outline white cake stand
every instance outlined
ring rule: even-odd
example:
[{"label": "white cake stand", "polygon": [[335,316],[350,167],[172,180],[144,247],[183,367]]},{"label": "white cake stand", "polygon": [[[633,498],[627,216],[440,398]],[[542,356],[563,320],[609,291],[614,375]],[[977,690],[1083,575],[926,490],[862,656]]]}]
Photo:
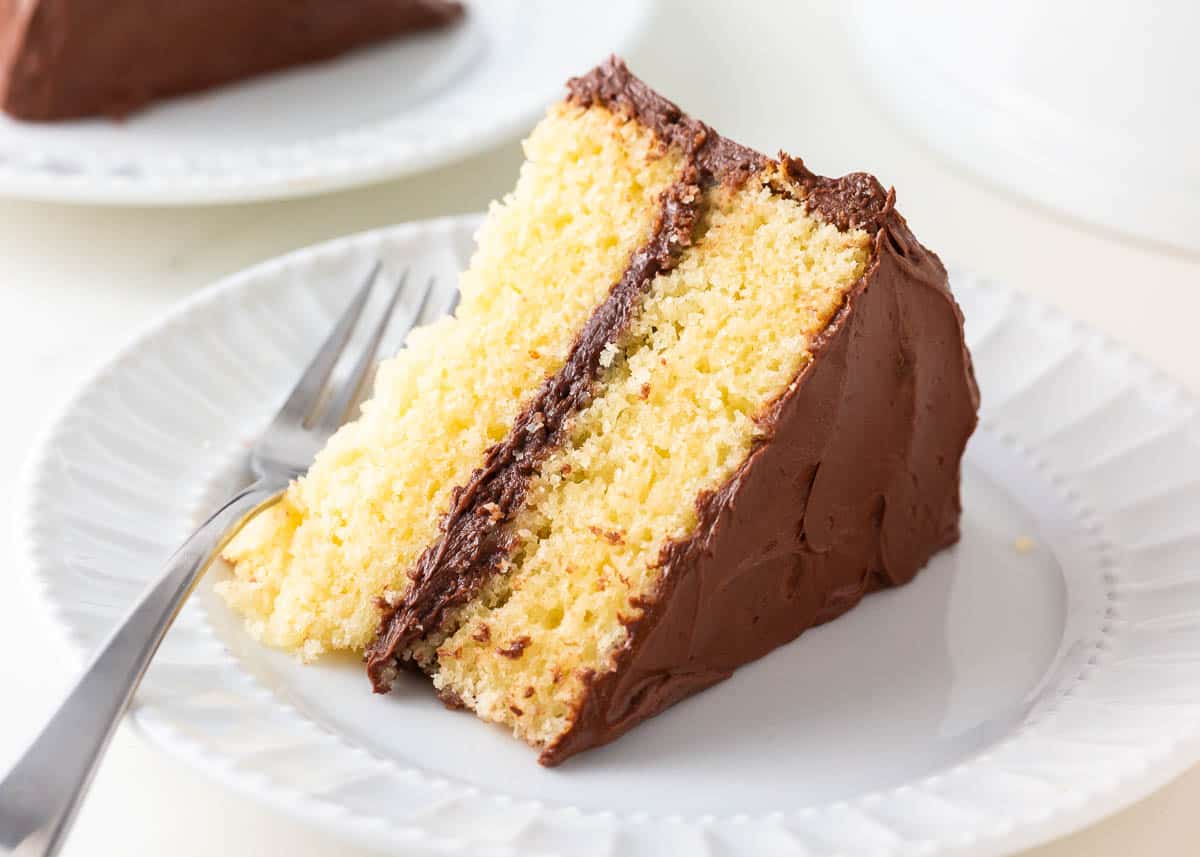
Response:
[{"label": "white cake stand", "polygon": [[852,36],[861,54],[864,69],[890,111],[931,146],[989,182],[1088,223],[1135,238],[1200,254],[1200,75],[1197,71],[1195,39],[1200,27],[1200,6],[1181,0],[1158,0],[1154,3],[1015,0],[1002,4],[949,3],[926,0],[898,5],[881,0],[859,0],[851,19]]}]

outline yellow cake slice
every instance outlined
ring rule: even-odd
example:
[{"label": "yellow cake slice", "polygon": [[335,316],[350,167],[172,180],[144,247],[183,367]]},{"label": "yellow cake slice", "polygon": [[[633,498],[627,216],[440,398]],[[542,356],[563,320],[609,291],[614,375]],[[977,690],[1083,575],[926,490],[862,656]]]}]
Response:
[{"label": "yellow cake slice", "polygon": [[509,728],[551,764],[603,742],[854,605],[867,591],[909,581],[934,552],[957,539],[959,463],[979,405],[958,311],[939,260],[912,237],[890,194],[867,174],[824,179],[785,155],[773,160],[723,138],[644,85],[616,58],[578,79],[531,135],[517,188],[485,220],[455,316],[413,333],[405,350],[383,366],[361,418],[342,429],[280,504],[251,523],[226,551],[235,573],[218,588],[257,638],[310,659],[335,648],[364,652],[375,689],[385,691],[405,664],[427,672],[442,699]]}]

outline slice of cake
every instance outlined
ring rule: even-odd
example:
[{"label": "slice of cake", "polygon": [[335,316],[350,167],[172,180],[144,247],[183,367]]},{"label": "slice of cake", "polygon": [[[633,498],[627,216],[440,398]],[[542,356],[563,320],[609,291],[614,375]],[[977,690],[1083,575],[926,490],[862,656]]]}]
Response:
[{"label": "slice of cake", "polygon": [[904,583],[958,534],[960,457],[976,422],[978,397],[957,308],[938,258],[914,239],[888,193],[868,174],[823,179],[786,155],[775,161],[721,137],[648,88],[615,59],[569,84],[569,95],[533,130],[517,188],[486,217],[456,315],[414,333],[406,350],[384,365],[361,418],[343,428],[281,502],[248,526],[226,552],[235,572],[219,589],[259,639],[311,657],[333,649],[364,650],[374,688],[386,691],[401,667],[423,670],[444,700],[508,727],[551,764],[608,740],[816,625],[839,616],[872,590]]},{"label": "slice of cake", "polygon": [[444,25],[462,16],[462,5],[444,0],[0,0],[0,109],[23,120],[53,120],[100,114],[123,116],[158,98],[196,91],[289,66],[331,58],[356,47],[412,31]]}]

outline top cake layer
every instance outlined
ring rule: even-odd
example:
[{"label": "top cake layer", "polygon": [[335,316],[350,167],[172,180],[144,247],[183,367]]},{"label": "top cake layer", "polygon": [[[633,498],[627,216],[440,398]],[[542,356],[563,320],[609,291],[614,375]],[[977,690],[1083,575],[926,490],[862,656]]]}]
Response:
[{"label": "top cake layer", "polygon": [[408,32],[447,24],[463,15],[461,4],[437,0],[171,0],[0,0],[0,109],[23,120],[54,120],[100,114],[123,116],[158,98],[205,89],[252,75],[333,57],[355,47]]}]

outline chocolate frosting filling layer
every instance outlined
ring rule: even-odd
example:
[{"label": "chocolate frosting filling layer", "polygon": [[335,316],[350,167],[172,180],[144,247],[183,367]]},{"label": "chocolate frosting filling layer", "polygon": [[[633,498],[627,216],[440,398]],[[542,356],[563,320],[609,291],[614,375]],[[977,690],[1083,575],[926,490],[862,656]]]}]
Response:
[{"label": "chocolate frosting filling layer", "polygon": [[449,24],[463,15],[463,5],[445,0],[37,0],[0,0],[0,108],[16,117],[33,120],[53,120],[97,114],[123,116],[158,98],[200,90],[261,73],[333,57],[356,47],[412,31]]},{"label": "chocolate frosting filling layer", "polygon": [[738,470],[720,488],[696,499],[699,525],[689,537],[663,546],[657,590],[636,605],[641,610],[607,672],[591,676],[570,729],[540,755],[546,765],[612,740],[639,722],[851,607],[870,590],[908,582],[936,551],[958,539],[960,457],[976,423],[979,396],[962,333],[962,320],[939,259],[916,241],[879,182],[862,172],[835,179],[814,175],[798,160],[781,155],[778,163],[720,136],[650,89],[615,58],[568,85],[571,99],[584,106],[599,103],[651,127],[664,144],[684,150],[690,167],[664,198],[657,228],[581,333],[561,371],[545,382],[504,441],[489,451],[485,464],[455,496],[438,540],[420,558],[403,601],[385,610],[381,634],[368,653],[368,669],[377,690],[385,690],[406,646],[440,629],[448,611],[472,598],[487,579],[502,568],[513,546],[506,528],[539,464],[561,439],[567,420],[591,399],[599,374],[599,352],[627,328],[653,278],[675,265],[699,215],[700,187],[718,182],[736,185],[756,177],[839,229],[862,228],[873,237],[871,261],[830,323],[811,346],[811,358],[785,392],[758,418],[764,434]]}]

